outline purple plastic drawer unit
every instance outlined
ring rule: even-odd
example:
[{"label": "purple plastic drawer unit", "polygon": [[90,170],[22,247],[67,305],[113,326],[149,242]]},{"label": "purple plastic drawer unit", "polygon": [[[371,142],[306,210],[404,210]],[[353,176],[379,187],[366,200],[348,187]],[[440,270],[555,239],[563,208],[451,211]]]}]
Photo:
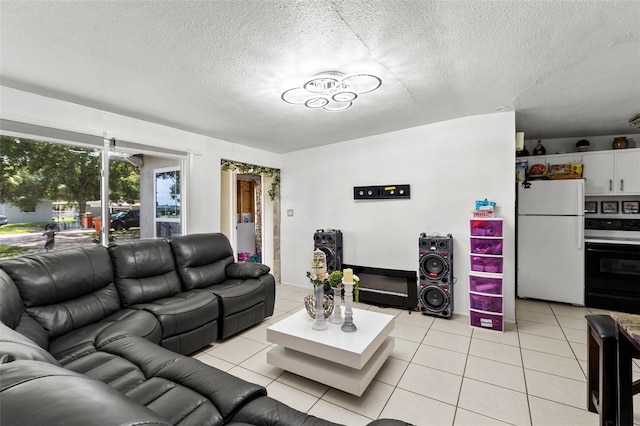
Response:
[{"label": "purple plastic drawer unit", "polygon": [[470,291],[475,292],[493,294],[502,294],[502,279],[500,278],[486,277],[474,275],[470,275],[469,280],[470,287]]},{"label": "purple plastic drawer unit", "polygon": [[503,225],[502,220],[490,219],[481,219],[475,218],[470,221],[470,236],[493,237],[502,237],[503,233]]},{"label": "purple plastic drawer unit", "polygon": [[470,293],[470,308],[473,309],[485,311],[492,312],[502,313],[503,301],[502,296],[498,296],[482,295],[478,294]]},{"label": "purple plastic drawer unit", "polygon": [[483,256],[471,255],[470,258],[471,271],[494,273],[503,273],[503,261],[502,257],[496,256]]},{"label": "purple plastic drawer unit", "polygon": [[503,239],[477,238],[471,238],[471,253],[476,254],[502,255],[503,247]]},{"label": "purple plastic drawer unit", "polygon": [[470,311],[470,322],[472,326],[490,329],[498,331],[503,331],[503,319],[502,315],[485,313],[483,312]]}]

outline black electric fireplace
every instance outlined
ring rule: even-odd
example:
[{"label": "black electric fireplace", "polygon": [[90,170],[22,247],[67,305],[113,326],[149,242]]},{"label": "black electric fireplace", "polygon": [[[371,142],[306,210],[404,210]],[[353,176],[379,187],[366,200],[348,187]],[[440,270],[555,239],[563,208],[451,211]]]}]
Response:
[{"label": "black electric fireplace", "polygon": [[417,310],[417,276],[416,271],[409,271],[378,268],[354,265],[348,265],[344,264],[342,268],[351,268],[360,279],[359,290],[359,300],[362,302],[380,306],[402,308],[410,310]]}]

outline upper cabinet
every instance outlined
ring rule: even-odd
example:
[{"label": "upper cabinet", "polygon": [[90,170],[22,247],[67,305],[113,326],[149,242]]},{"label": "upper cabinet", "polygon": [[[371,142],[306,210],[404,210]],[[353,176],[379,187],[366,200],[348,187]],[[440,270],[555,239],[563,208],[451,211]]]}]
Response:
[{"label": "upper cabinet", "polygon": [[585,190],[585,195],[635,195],[640,194],[640,149],[627,149],[629,150],[601,151],[583,153],[582,158],[584,166]]}]

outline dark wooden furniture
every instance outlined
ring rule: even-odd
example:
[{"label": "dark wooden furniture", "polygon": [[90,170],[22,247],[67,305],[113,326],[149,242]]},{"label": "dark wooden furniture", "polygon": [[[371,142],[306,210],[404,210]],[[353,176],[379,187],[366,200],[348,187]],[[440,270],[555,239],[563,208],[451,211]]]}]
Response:
[{"label": "dark wooden furniture", "polygon": [[615,321],[608,315],[594,315],[585,316],[588,324],[587,346],[588,352],[587,403],[588,411],[600,414],[600,426],[612,425],[616,424],[617,402],[617,385],[616,381],[617,373],[617,333]]}]

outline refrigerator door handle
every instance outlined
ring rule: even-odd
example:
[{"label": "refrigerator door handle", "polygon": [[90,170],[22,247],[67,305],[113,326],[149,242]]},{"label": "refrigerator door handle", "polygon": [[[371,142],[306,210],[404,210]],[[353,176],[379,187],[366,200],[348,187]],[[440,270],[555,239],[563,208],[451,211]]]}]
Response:
[{"label": "refrigerator door handle", "polygon": [[579,250],[583,250],[584,240],[584,216],[578,216],[576,221],[578,229],[577,228],[576,236],[577,234],[576,248]]},{"label": "refrigerator door handle", "polygon": [[578,214],[584,214],[584,201],[585,197],[584,192],[584,184],[580,184],[578,187],[578,191],[576,191],[578,199],[577,202],[577,208],[579,213],[575,213]]}]

